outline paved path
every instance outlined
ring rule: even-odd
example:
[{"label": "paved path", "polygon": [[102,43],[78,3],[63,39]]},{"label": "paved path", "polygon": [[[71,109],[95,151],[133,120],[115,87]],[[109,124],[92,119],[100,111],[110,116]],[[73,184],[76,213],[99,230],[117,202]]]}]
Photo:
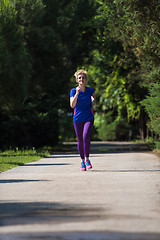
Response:
[{"label": "paved path", "polygon": [[149,152],[143,151],[145,146],[141,145],[141,152],[138,152],[137,145],[133,145],[126,143],[93,143],[91,157],[93,165],[93,169],[85,172],[80,172],[80,163],[78,154],[75,151],[75,145],[72,152],[53,155],[47,158],[18,167],[0,174],[0,240],[69,240],[160,240],[160,159],[155,155]]}]

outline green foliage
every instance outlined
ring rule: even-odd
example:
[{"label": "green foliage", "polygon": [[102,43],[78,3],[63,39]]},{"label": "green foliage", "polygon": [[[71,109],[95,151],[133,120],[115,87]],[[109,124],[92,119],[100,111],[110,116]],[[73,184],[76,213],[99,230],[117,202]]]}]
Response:
[{"label": "green foliage", "polygon": [[[127,18],[128,15],[124,17],[124,15],[129,13],[125,11],[123,17],[120,13],[124,8],[115,1],[106,1],[100,4],[98,15],[95,18],[96,23],[99,30],[97,39],[100,44],[100,47],[98,47],[98,54],[94,55],[95,61],[95,65],[99,67],[99,80],[103,77],[104,81],[101,88],[103,88],[101,93],[101,97],[106,105],[107,101],[111,108],[117,106],[118,110],[118,114],[121,114],[121,109],[126,108],[128,115],[128,119],[134,118],[138,118],[140,114],[140,106],[139,101],[141,100],[144,90],[141,85],[141,80],[140,65],[134,53],[129,45],[129,43],[123,36],[123,32],[118,29],[124,28],[124,24],[127,22],[122,18]],[[96,81],[96,88],[97,86],[98,78]],[[100,22],[97,25],[97,19]],[[127,47],[124,46],[128,43]],[[97,92],[99,94],[99,88]],[[100,85],[98,83],[98,88]]]},{"label": "green foliage", "polygon": [[60,115],[59,121],[59,125],[58,123],[59,129],[59,140],[62,141],[75,141],[76,139],[76,135],[74,130],[73,121],[73,114],[66,110],[68,109],[64,110],[61,110],[63,109],[59,110],[59,117]]},{"label": "green foliage", "polygon": [[[1,147],[18,146],[33,146],[53,145],[57,144],[59,135],[64,136],[62,129],[59,112],[68,111],[68,106],[66,109],[66,104],[69,104],[68,94],[70,86],[69,80],[78,64],[82,64],[84,60],[83,58],[88,55],[92,40],[92,36],[90,30],[90,19],[94,15],[96,7],[95,1],[91,0],[83,1],[71,1],[61,0],[63,1],[43,0],[3,0],[0,4],[0,101],[0,131],[1,129],[0,141]],[[65,124],[66,128],[69,125]]]},{"label": "green foliage", "polygon": [[[31,146],[54,145],[59,141],[58,136],[61,140],[74,138],[72,120],[69,115],[69,91],[73,84],[72,77],[75,70],[80,66],[84,66],[89,72],[88,84],[95,88],[97,97],[96,118],[99,123],[101,115],[104,124],[97,125],[97,131],[107,139],[110,133],[110,139],[123,139],[128,133],[128,129],[136,128],[138,121],[144,124],[141,102],[146,96],[150,86],[160,82],[160,20],[159,15],[160,5],[156,0],[146,1],[133,0],[129,2],[125,0],[96,0],[73,0],[69,1],[63,0],[2,0],[0,4],[0,120],[0,143],[2,147],[13,146]],[[153,117],[148,103],[144,102],[146,110],[151,118],[151,129],[158,133],[158,120]],[[118,134],[122,122],[126,133],[122,133],[121,138]],[[149,96],[146,101],[152,100],[155,104],[157,96]]]},{"label": "green foliage", "polygon": [[[100,136],[107,135],[102,139],[119,139],[117,140],[128,139],[128,133],[129,131],[128,126],[128,122],[132,122],[133,125],[132,119],[139,118],[140,112],[140,105],[139,100],[141,96],[138,93],[143,91],[139,91],[140,87],[135,85],[134,86],[135,82],[130,82],[126,77],[126,69],[122,67],[116,66],[119,58],[117,54],[114,53],[115,49],[111,52],[107,52],[101,51],[100,53],[98,49],[91,54],[93,59],[92,64],[88,67],[89,75],[89,79],[90,85],[96,88],[96,98],[97,104],[96,111],[100,118],[107,118],[108,114],[112,114],[114,111],[116,122],[112,119],[111,123],[105,121],[103,126],[100,124],[98,126],[97,132],[101,131]],[[127,129],[126,137],[123,137],[124,133],[122,133],[121,139],[119,135],[118,137],[119,131],[118,125],[121,121],[123,118],[124,125],[124,129]],[[137,126],[135,126],[135,136],[137,133]],[[117,48],[117,52],[121,50]],[[108,132],[110,128],[110,133]],[[132,128],[132,126],[129,127]]]},{"label": "green foliage", "polygon": [[27,101],[23,106],[20,111],[15,113],[13,112],[8,116],[5,115],[1,116],[1,124],[0,128],[1,134],[0,142],[1,146],[7,147],[12,146],[37,146],[35,147],[46,145],[53,145],[57,144],[58,140],[58,124],[57,111],[54,107],[54,103],[47,96],[36,101],[32,99]]},{"label": "green foliage", "polygon": [[120,141],[124,140],[126,141],[131,140],[130,138],[134,136],[131,136],[133,130],[131,124],[129,124],[127,123],[125,118],[121,117],[122,118],[116,118],[116,114],[114,111],[110,111],[104,114],[103,112],[101,115],[100,115],[96,113],[95,116],[95,126],[97,130],[98,134],[98,138],[101,140],[122,140]]},{"label": "green foliage", "polygon": [[117,0],[106,0],[104,1],[98,1],[99,7],[93,21],[94,26],[97,28],[96,34],[97,40],[97,49],[92,51],[91,54],[92,61],[90,66],[88,67],[96,89],[97,101],[97,113],[101,116],[109,111],[117,112],[117,119],[120,119],[123,115],[124,109],[127,113],[127,117],[124,121],[128,121],[132,122],[132,119],[137,119],[139,122],[139,129],[140,135],[143,139],[145,135],[145,129],[146,119],[145,114],[142,114],[143,109],[140,103],[145,97],[148,91],[149,85],[159,81],[160,57],[159,43],[160,43],[160,24],[159,14],[160,6],[158,2],[153,0],[149,1],[144,1],[134,0],[129,2],[126,0],[121,1]]},{"label": "green foliage", "polygon": [[152,131],[154,131],[154,133],[158,135],[159,139],[160,137],[160,84],[158,83],[155,84],[153,84],[151,88],[149,90],[149,96],[145,97],[147,98],[142,101],[142,104],[145,108],[148,114],[150,119],[150,123],[149,126]]},{"label": "green foliage", "polygon": [[[49,66],[44,62],[44,55],[47,57],[50,51],[51,44],[47,46],[47,41],[45,41],[52,30],[45,27],[41,28],[44,15],[44,7],[41,1],[25,1],[16,1],[12,4],[8,1],[4,1],[1,5],[1,17],[4,21],[1,21],[2,45],[0,58],[1,82],[1,113],[0,115],[1,123],[0,127],[1,131],[1,135],[0,140],[1,146],[24,146],[29,145],[40,146],[44,144],[54,145],[57,141],[58,137],[57,122],[57,109],[53,107],[55,103],[55,96],[51,102],[52,94],[50,94],[46,97],[49,86],[44,82],[46,77],[48,82],[47,70]],[[31,36],[34,31],[35,36]],[[35,37],[33,42],[31,38]],[[43,53],[43,57],[39,55]]]},{"label": "green foliage", "polygon": [[95,126],[97,130],[98,134],[98,138],[101,140],[115,140],[116,138],[116,124],[113,120],[113,117],[111,116],[111,112],[107,113],[109,114],[103,114],[101,115],[95,114]]},{"label": "green foliage", "polygon": [[117,0],[111,1],[103,1],[100,8],[98,17],[100,18],[101,22],[105,23],[103,34],[103,39],[110,37],[117,41],[121,43],[125,54],[127,58],[123,57],[123,63],[126,58],[128,63],[128,53],[130,53],[132,63],[130,62],[133,66],[137,62],[139,63],[138,68],[136,71],[140,71],[140,74],[144,83],[148,82],[159,81],[159,75],[158,77],[159,68],[159,64],[160,50],[159,46],[160,42],[160,24],[159,13],[160,7],[158,1],[153,0],[149,1],[145,1],[133,0],[129,2],[126,0],[121,1]]},{"label": "green foliage", "polygon": [[28,53],[24,39],[24,32],[22,28],[17,24],[16,19],[16,13],[15,9],[9,1],[2,1],[0,4],[0,63],[0,107],[1,111],[4,110],[8,111],[10,109],[19,109],[24,99],[27,97],[28,91],[27,87],[28,83],[28,79],[31,71],[30,54]]}]

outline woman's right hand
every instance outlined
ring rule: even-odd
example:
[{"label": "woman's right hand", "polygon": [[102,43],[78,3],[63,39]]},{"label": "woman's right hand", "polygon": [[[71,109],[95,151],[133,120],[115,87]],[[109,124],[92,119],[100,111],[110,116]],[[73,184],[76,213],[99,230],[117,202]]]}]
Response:
[{"label": "woman's right hand", "polygon": [[79,94],[80,87],[78,87],[80,86],[76,87],[76,95],[80,95]]}]

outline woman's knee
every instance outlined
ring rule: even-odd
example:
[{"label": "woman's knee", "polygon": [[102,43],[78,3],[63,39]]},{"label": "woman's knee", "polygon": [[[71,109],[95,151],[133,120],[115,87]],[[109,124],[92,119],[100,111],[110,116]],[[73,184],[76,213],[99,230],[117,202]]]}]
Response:
[{"label": "woman's knee", "polygon": [[83,142],[85,142],[85,143],[90,141],[90,134],[87,134],[83,136]]}]

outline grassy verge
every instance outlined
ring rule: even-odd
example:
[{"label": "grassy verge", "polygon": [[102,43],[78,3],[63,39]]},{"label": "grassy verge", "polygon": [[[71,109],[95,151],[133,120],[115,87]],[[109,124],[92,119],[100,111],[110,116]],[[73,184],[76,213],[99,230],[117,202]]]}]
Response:
[{"label": "grassy verge", "polygon": [[13,168],[18,166],[22,166],[27,163],[39,160],[41,158],[43,158],[48,156],[51,154],[66,152],[67,152],[70,150],[71,146],[60,144],[55,145],[57,146],[51,147],[44,147],[40,149],[34,149],[36,148],[28,149],[18,149],[18,148],[6,150],[7,151],[0,151],[0,172],[6,171]]},{"label": "grassy verge", "polygon": [[2,152],[1,150],[0,155],[0,172],[2,172],[18,166],[21,166],[27,163],[38,160],[39,159],[47,156],[50,154],[48,150],[43,149],[39,150],[32,149],[20,150],[17,147],[16,149],[12,149],[8,150]]},{"label": "grassy verge", "polygon": [[160,149],[156,149],[153,151],[159,158],[160,156]]}]

